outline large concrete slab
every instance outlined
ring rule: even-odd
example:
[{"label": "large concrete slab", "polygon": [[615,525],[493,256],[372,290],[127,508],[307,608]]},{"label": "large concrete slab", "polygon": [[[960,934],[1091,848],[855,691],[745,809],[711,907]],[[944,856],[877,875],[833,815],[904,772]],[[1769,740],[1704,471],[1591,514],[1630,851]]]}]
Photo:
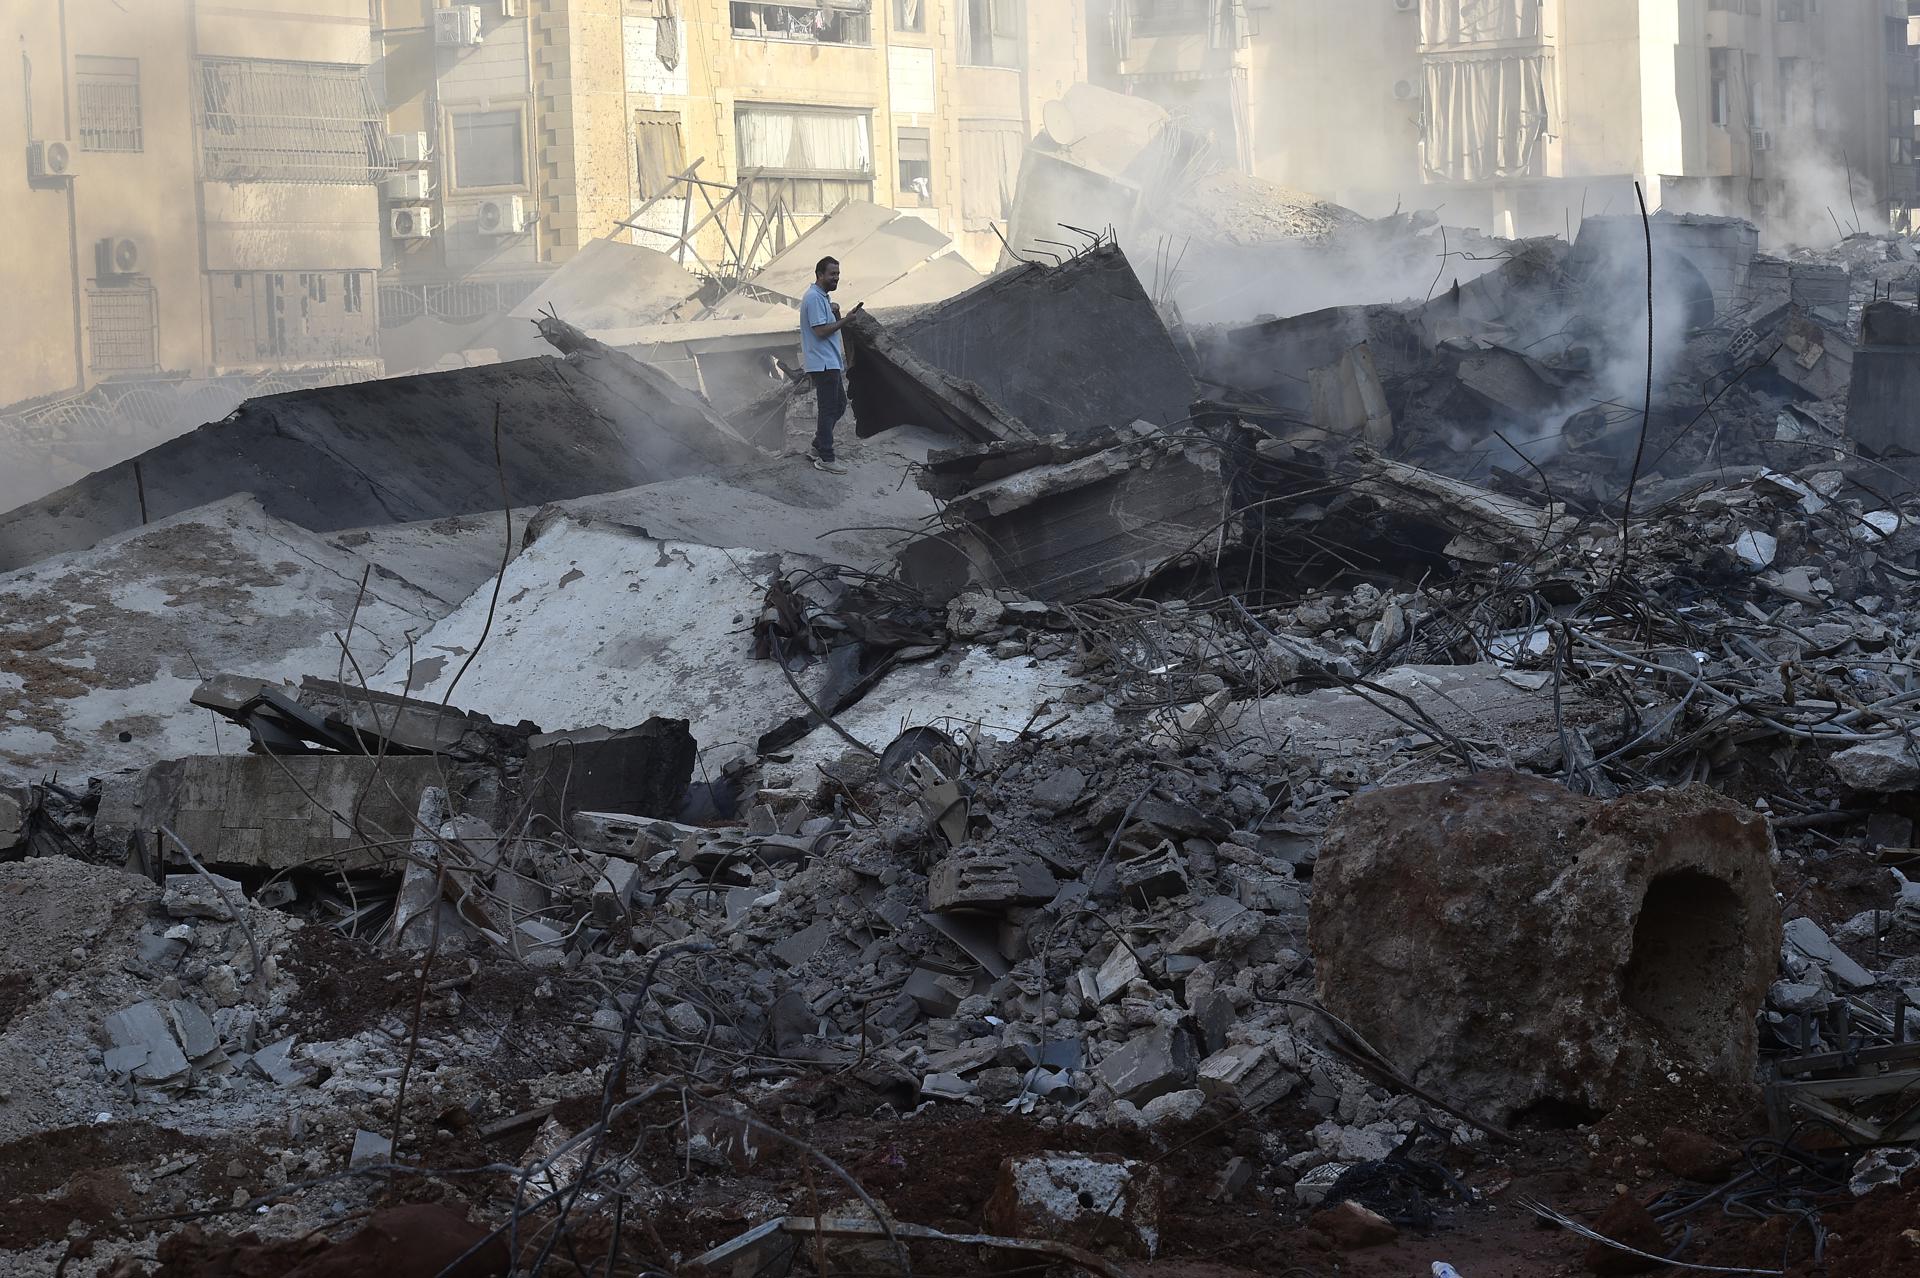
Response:
[{"label": "large concrete slab", "polygon": [[646,325],[661,319],[698,291],[701,282],[665,252],[602,237],[589,242],[510,312],[513,318],[530,321],[549,311],[577,327],[590,331]]},{"label": "large concrete slab", "polygon": [[[1121,249],[1108,244],[1058,266],[1024,263],[884,331],[926,365],[972,388],[1035,435],[1063,434],[1077,437],[1143,420],[1162,426],[1184,420],[1197,394],[1189,371]],[[869,374],[857,358],[849,379],[854,410],[863,435],[903,424],[938,425],[905,415],[910,408],[887,390],[886,367]],[[855,327],[857,354],[871,354],[872,346]]]},{"label": "large concrete slab", "polygon": [[[502,471],[508,500],[519,506],[608,491],[739,462],[754,454],[709,407],[664,375],[584,338],[568,359],[552,357],[302,391],[251,400],[232,414],[0,517],[0,571],[86,545],[142,524],[142,501],[149,520],[159,519],[243,492],[252,492],[268,514],[318,532],[497,509],[502,503]],[[496,466],[492,432],[498,413],[501,462]]]},{"label": "large concrete slab", "polygon": [[0,773],[25,778],[56,772],[70,778],[182,755],[244,750],[246,734],[188,702],[203,677],[223,672],[280,680],[314,674],[355,676],[334,636],[350,629],[353,660],[370,673],[404,648],[407,629],[425,629],[447,606],[390,573],[369,570],[368,561],[264,512],[257,501],[243,494],[110,539],[96,548],[61,556],[0,576],[0,628],[11,652],[0,672]]},{"label": "large concrete slab", "polygon": [[[627,727],[657,716],[687,720],[707,764],[754,750],[762,734],[807,710],[774,662],[754,659],[752,630],[772,576],[818,566],[810,557],[660,540],[629,527],[562,514],[550,520],[506,569],[491,629],[481,643],[493,592],[489,583],[420,638],[411,654],[396,655],[371,681],[375,689],[440,700],[470,655],[474,658],[458,684],[457,704],[503,722],[530,720],[554,732],[595,725]],[[811,695],[825,677],[822,666],[798,676]]]}]

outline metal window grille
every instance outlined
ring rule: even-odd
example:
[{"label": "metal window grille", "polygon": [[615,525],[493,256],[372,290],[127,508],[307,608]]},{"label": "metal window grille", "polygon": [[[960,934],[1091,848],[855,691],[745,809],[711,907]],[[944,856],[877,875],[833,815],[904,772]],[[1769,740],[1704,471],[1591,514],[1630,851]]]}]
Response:
[{"label": "metal window grille", "polygon": [[364,184],[395,168],[386,151],[384,120],[362,67],[236,59],[200,59],[199,66],[201,152],[204,177],[219,180],[242,181],[276,180],[331,184]]},{"label": "metal window grille", "polygon": [[144,149],[137,59],[80,56],[75,59],[78,135],[82,152],[139,152]]},{"label": "metal window grille", "polygon": [[381,283],[378,288],[379,325],[390,329],[422,315],[453,321],[468,321],[488,315],[510,311],[534,292],[544,280],[542,276],[493,281],[458,281],[446,283]]},{"label": "metal window grille", "polygon": [[143,282],[126,287],[88,290],[89,368],[96,373],[152,372],[157,368],[157,310],[155,293],[150,283]]}]

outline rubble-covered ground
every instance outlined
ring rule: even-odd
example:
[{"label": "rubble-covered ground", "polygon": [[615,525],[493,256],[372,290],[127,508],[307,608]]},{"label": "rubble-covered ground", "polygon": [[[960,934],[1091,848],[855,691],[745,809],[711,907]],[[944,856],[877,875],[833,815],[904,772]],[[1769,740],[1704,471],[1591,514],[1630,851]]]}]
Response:
[{"label": "rubble-covered ground", "polygon": [[[568,324],[543,326],[563,357],[511,366],[512,413],[412,428],[408,458],[461,446],[463,478],[435,491],[415,466],[381,525],[381,384],[302,393],[297,456],[263,432],[230,471],[216,461],[234,419],[167,447],[193,482],[150,528],[129,522],[108,471],[5,517],[9,654],[0,685],[0,1271],[56,1275],[669,1274],[1545,1275],[1659,1270],[1875,1276],[1920,1273],[1920,885],[1919,500],[1911,477],[1920,347],[1912,242],[1863,236],[1791,261],[1763,257],[1743,222],[1592,218],[1574,242],[1517,242],[1450,280],[1451,233],[1428,218],[1328,223],[1324,254],[1373,245],[1440,258],[1433,294],[1214,329],[1167,327],[1116,245],[1008,272],[897,324],[859,321],[846,476],[826,475]],[[812,406],[781,389],[747,415],[797,424]],[[310,451],[370,479],[356,484],[299,470]],[[978,330],[1030,361],[979,361]]]}]

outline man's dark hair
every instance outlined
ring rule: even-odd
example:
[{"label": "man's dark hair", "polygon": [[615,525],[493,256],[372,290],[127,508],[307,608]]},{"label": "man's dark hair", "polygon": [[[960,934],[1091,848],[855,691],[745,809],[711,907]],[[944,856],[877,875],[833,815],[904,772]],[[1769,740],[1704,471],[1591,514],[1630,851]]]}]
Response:
[{"label": "man's dark hair", "polygon": [[821,275],[831,266],[839,264],[837,258],[830,256],[821,258],[816,265],[816,278]]}]

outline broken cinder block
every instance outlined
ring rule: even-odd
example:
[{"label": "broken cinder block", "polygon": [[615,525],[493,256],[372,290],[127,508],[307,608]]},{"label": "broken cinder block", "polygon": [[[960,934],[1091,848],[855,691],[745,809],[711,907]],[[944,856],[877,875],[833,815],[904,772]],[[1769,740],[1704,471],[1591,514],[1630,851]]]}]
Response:
[{"label": "broken cinder block", "polygon": [[1096,1253],[1121,1254],[1151,1259],[1159,1247],[1162,1190],[1158,1171],[1152,1165],[1111,1154],[1047,1153],[1009,1157],[1002,1161],[999,1182],[986,1208],[986,1222],[995,1232],[1008,1237],[1052,1239]]},{"label": "broken cinder block", "polygon": [[1100,1063],[1099,1069],[1102,1079],[1117,1096],[1136,1105],[1143,1105],[1159,1096],[1184,1088],[1195,1072],[1194,1049],[1190,1038],[1184,1031],[1162,1026],[1140,1033]]},{"label": "broken cinder block", "polygon": [[928,880],[929,903],[934,910],[999,910],[1022,905],[1038,905],[1052,900],[1058,886],[1049,868],[1037,858],[1020,853],[1006,854],[978,853],[952,856],[933,867]]}]

